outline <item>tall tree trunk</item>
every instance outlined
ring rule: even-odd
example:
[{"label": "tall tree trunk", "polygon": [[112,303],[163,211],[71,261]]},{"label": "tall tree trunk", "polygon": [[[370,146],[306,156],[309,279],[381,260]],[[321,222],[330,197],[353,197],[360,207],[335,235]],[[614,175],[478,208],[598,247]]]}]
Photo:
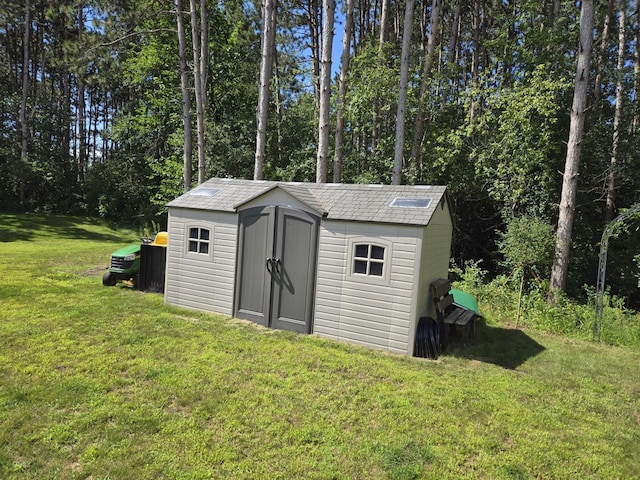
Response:
[{"label": "tall tree trunk", "polygon": [[617,164],[617,156],[620,138],[620,127],[623,110],[624,80],[625,44],[626,16],[626,2],[621,0],[620,4],[619,23],[617,72],[616,93],[616,105],[614,115],[612,149],[610,161],[610,167],[608,175],[606,204],[605,221],[608,224],[613,220],[615,211],[615,187]]},{"label": "tall tree trunk", "polygon": [[281,91],[281,83],[277,50],[274,50],[274,58],[273,77],[275,100],[276,121],[277,151],[277,165],[284,165],[284,139],[282,125],[283,125],[284,113]]},{"label": "tall tree trunk", "polygon": [[345,26],[342,42],[341,67],[339,82],[339,89],[336,114],[336,124],[333,181],[335,183],[340,183],[342,179],[342,166],[343,150],[344,128],[344,109],[346,101],[347,79],[350,61],[350,40],[354,22],[353,15],[355,0],[347,0]]},{"label": "tall tree trunk", "polygon": [[206,112],[207,102],[207,90],[210,56],[209,33],[210,30],[209,25],[208,13],[206,0],[200,0],[200,53],[200,66],[202,91],[203,107]]},{"label": "tall tree trunk", "polygon": [[553,0],[553,11],[554,21],[555,21],[559,18],[561,7],[561,0]]},{"label": "tall tree trunk", "polygon": [[191,189],[192,179],[192,152],[193,148],[192,141],[191,114],[191,100],[189,88],[188,68],[186,54],[186,38],[183,14],[183,0],[175,0],[175,4],[178,33],[178,45],[179,65],[181,82],[182,104],[183,136],[184,141],[183,156],[183,187],[185,192]]},{"label": "tall tree trunk", "polygon": [[316,178],[316,183],[325,183],[327,178],[327,171],[329,140],[329,129],[331,82],[332,48],[334,32],[334,24],[336,3],[335,0],[323,0],[323,12],[324,16],[322,42],[322,59],[320,91],[319,127]]},{"label": "tall tree trunk", "polygon": [[[389,38],[389,18],[390,0],[381,0],[381,5],[379,33],[378,58],[381,66],[383,66],[386,60],[385,59],[384,47]],[[373,111],[371,134],[371,151],[375,153],[380,135],[381,125],[381,111],[382,107],[381,103],[381,99],[376,99]]]},{"label": "tall tree trunk", "polygon": [[99,95],[95,88],[91,89],[90,112],[90,120],[89,122],[90,130],[89,134],[91,139],[91,154],[89,158],[92,162],[96,162],[97,152],[97,135],[98,127],[99,105]]},{"label": "tall tree trunk", "polygon": [[451,94],[454,98],[458,97],[459,82],[457,78],[456,70],[455,66],[458,61],[458,42],[461,25],[462,4],[461,0],[456,0],[447,50],[446,60],[448,65],[448,70],[452,76],[451,87]]},{"label": "tall tree trunk", "polygon": [[596,72],[594,84],[594,98],[596,103],[602,98],[602,79],[604,66],[610,57],[607,54],[608,44],[608,40],[610,29],[610,25],[613,17],[614,7],[614,0],[608,0],[607,9],[602,32],[600,47],[597,51],[595,68]]},{"label": "tall tree trunk", "polygon": [[582,0],[580,19],[580,38],[574,87],[573,101],[570,119],[570,126],[558,219],[555,258],[552,269],[550,283],[549,301],[554,302],[556,291],[564,291],[566,284],[568,270],[570,251],[580,159],[581,146],[584,130],[584,124],[587,105],[587,96],[589,84],[590,63],[593,38],[594,12],[594,0]]},{"label": "tall tree trunk", "polygon": [[448,43],[447,50],[447,63],[452,64],[457,63],[458,42],[461,19],[462,4],[461,0],[456,0],[455,5],[453,16],[451,24],[451,30]]},{"label": "tall tree trunk", "polygon": [[380,26],[379,39],[380,49],[384,43],[384,42],[388,41],[389,33],[389,6],[390,0],[382,0],[381,3]]},{"label": "tall tree trunk", "polygon": [[634,39],[634,79],[633,83],[634,87],[634,97],[632,127],[631,133],[634,135],[638,132],[638,127],[640,120],[640,105],[638,97],[640,88],[640,12],[636,12],[635,16]]},{"label": "tall tree trunk", "polygon": [[77,86],[78,90],[76,102],[78,128],[77,139],[78,148],[77,155],[77,182],[82,183],[84,178],[84,174],[86,166],[86,133],[85,128],[86,116],[85,111],[86,107],[85,98],[85,85],[84,72],[78,71]]},{"label": "tall tree trunk", "polygon": [[259,94],[258,98],[257,117],[256,151],[255,155],[254,174],[254,180],[262,180],[266,145],[266,132],[268,116],[269,103],[270,83],[272,75],[276,20],[277,0],[264,0],[262,6],[262,23],[263,21],[262,38]]},{"label": "tall tree trunk", "polygon": [[[25,16],[23,42],[22,77],[22,94],[19,114],[21,130],[21,162],[24,169],[28,162],[29,153],[28,149],[29,131],[27,119],[27,105],[29,86],[29,65],[30,61],[29,48],[31,28],[31,20],[30,16],[31,12],[30,0],[25,0]],[[19,190],[19,201],[22,206],[25,202],[25,187],[23,175],[21,175]]]},{"label": "tall tree trunk", "polygon": [[422,158],[422,140],[424,129],[424,112],[427,96],[427,90],[430,80],[436,41],[439,32],[440,18],[441,0],[432,0],[430,27],[425,56],[419,98],[419,103],[414,126],[414,132],[411,153],[412,171],[412,180],[415,181],[416,176],[420,175]]},{"label": "tall tree trunk", "polygon": [[[103,109],[103,124],[102,126],[103,132],[107,132],[109,130],[110,124],[109,108],[110,92],[105,92],[104,98]],[[109,152],[108,135],[104,134],[100,136],[102,141],[101,148],[101,162],[105,163],[109,157]]]},{"label": "tall tree trunk", "polygon": [[198,184],[203,183],[206,179],[206,134],[205,130],[206,126],[207,98],[207,92],[208,78],[210,59],[209,34],[209,23],[207,5],[206,0],[200,0],[200,76],[201,76],[200,83],[201,120],[198,124]]},{"label": "tall tree trunk", "polygon": [[480,16],[481,14],[481,5],[482,0],[475,0],[474,3],[473,26],[473,46],[472,57],[471,80],[471,86],[472,90],[471,95],[471,99],[469,113],[469,123],[473,124],[475,119],[478,100],[476,90],[479,83],[480,42],[480,35],[482,24]]},{"label": "tall tree trunk", "polygon": [[[78,147],[77,156],[77,182],[81,184],[84,180],[84,175],[86,167],[86,133],[85,128],[86,118],[85,87],[85,66],[81,56],[80,64],[77,67],[77,86],[78,90],[76,102],[78,130],[78,134],[77,143]],[[78,7],[78,42],[81,52],[84,47],[83,45],[84,19],[83,5],[81,2]]]},{"label": "tall tree trunk", "polygon": [[308,0],[307,7],[309,29],[311,46],[310,46],[312,66],[312,79],[316,109],[319,109],[320,99],[320,61],[321,53],[320,40],[321,36],[320,29],[321,16],[319,9],[318,0]]},{"label": "tall tree trunk", "polygon": [[71,123],[71,76],[68,69],[68,65],[64,64],[60,74],[61,94],[60,109],[62,113],[60,120],[61,122],[60,129],[62,136],[62,142],[63,147],[67,152],[71,151],[72,143],[72,136],[71,132],[72,128]]},{"label": "tall tree trunk", "polygon": [[398,104],[396,119],[396,131],[394,155],[394,164],[392,178],[392,184],[397,185],[401,184],[402,176],[404,141],[405,132],[404,129],[408,83],[409,56],[411,43],[411,33],[412,29],[414,0],[407,0],[405,7],[404,24],[402,38],[403,38],[401,56]]},{"label": "tall tree trunk", "polygon": [[[204,182],[206,161],[205,150],[205,104],[206,100],[205,91],[205,85],[203,85],[203,75],[202,68],[203,64],[201,38],[201,29],[206,27],[199,18],[196,0],[190,0],[190,12],[192,32],[193,65],[196,108],[197,130],[198,162],[198,184]],[[200,17],[204,16],[206,19],[206,9],[205,12],[200,11]]]}]

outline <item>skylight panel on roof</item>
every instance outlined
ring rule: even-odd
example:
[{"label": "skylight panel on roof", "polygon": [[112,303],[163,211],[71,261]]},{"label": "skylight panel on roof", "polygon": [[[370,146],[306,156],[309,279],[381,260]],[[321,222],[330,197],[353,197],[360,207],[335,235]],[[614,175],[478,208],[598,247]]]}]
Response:
[{"label": "skylight panel on roof", "polygon": [[390,205],[391,207],[410,208],[425,208],[429,206],[431,202],[431,198],[408,198],[396,197]]},{"label": "skylight panel on roof", "polygon": [[198,188],[190,192],[190,195],[205,196],[212,196],[219,192],[221,190],[218,188]]}]

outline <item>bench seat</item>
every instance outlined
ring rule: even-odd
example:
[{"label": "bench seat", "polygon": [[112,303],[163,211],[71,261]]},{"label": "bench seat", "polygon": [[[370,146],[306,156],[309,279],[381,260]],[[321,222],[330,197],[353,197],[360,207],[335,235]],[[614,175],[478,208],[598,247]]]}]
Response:
[{"label": "bench seat", "polygon": [[443,325],[449,325],[443,329],[443,342],[445,347],[448,340],[450,331],[454,333],[459,330],[462,335],[463,346],[467,344],[471,337],[475,336],[475,324],[476,312],[454,304],[454,298],[450,293],[451,285],[449,279],[439,279],[431,283],[431,291],[436,309],[437,321]]}]

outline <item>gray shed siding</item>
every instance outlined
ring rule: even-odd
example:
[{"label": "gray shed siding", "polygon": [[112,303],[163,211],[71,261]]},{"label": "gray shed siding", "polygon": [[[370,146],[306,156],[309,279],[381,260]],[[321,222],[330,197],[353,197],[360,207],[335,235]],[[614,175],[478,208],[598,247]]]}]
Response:
[{"label": "gray shed siding", "polygon": [[430,283],[440,278],[447,278],[451,253],[451,241],[453,229],[453,225],[447,204],[443,202],[441,207],[436,210],[424,234],[421,246],[422,250],[416,262],[419,266],[415,297],[417,308],[417,314],[410,333],[409,341],[412,349],[408,353],[413,354],[413,348],[418,318],[427,315],[435,319],[435,309],[430,290]]},{"label": "gray shed siding", "polygon": [[[173,208],[169,212],[168,231],[170,240],[167,247],[167,263],[165,289],[165,301],[171,304],[192,309],[212,311],[231,316],[233,312],[233,304],[237,235],[237,216],[231,213]],[[188,254],[186,244],[189,227],[197,227],[210,228],[211,238],[209,255]]]},{"label": "gray shed siding", "polygon": [[[327,337],[403,354],[412,353],[413,346],[408,342],[415,313],[414,291],[413,287],[417,274],[414,263],[416,255],[420,249],[422,227],[336,221],[324,221],[321,228],[318,261],[318,277],[316,291],[314,333]],[[351,278],[349,274],[350,262],[349,244],[354,239],[380,240],[390,247],[388,259],[389,275],[387,281]]]}]

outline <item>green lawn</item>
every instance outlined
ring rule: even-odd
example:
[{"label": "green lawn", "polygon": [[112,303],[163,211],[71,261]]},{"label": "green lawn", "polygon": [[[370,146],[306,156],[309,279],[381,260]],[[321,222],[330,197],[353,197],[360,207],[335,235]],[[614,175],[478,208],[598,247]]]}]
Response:
[{"label": "green lawn", "polygon": [[318,338],[264,329],[245,322],[165,306],[161,295],[140,293],[124,285],[103,288],[100,278],[114,249],[138,239],[134,233],[111,229],[99,221],[67,217],[0,214],[0,479],[203,479],[207,478],[500,479],[640,479],[640,352],[540,333],[480,324],[474,346],[433,361],[395,356]]}]

